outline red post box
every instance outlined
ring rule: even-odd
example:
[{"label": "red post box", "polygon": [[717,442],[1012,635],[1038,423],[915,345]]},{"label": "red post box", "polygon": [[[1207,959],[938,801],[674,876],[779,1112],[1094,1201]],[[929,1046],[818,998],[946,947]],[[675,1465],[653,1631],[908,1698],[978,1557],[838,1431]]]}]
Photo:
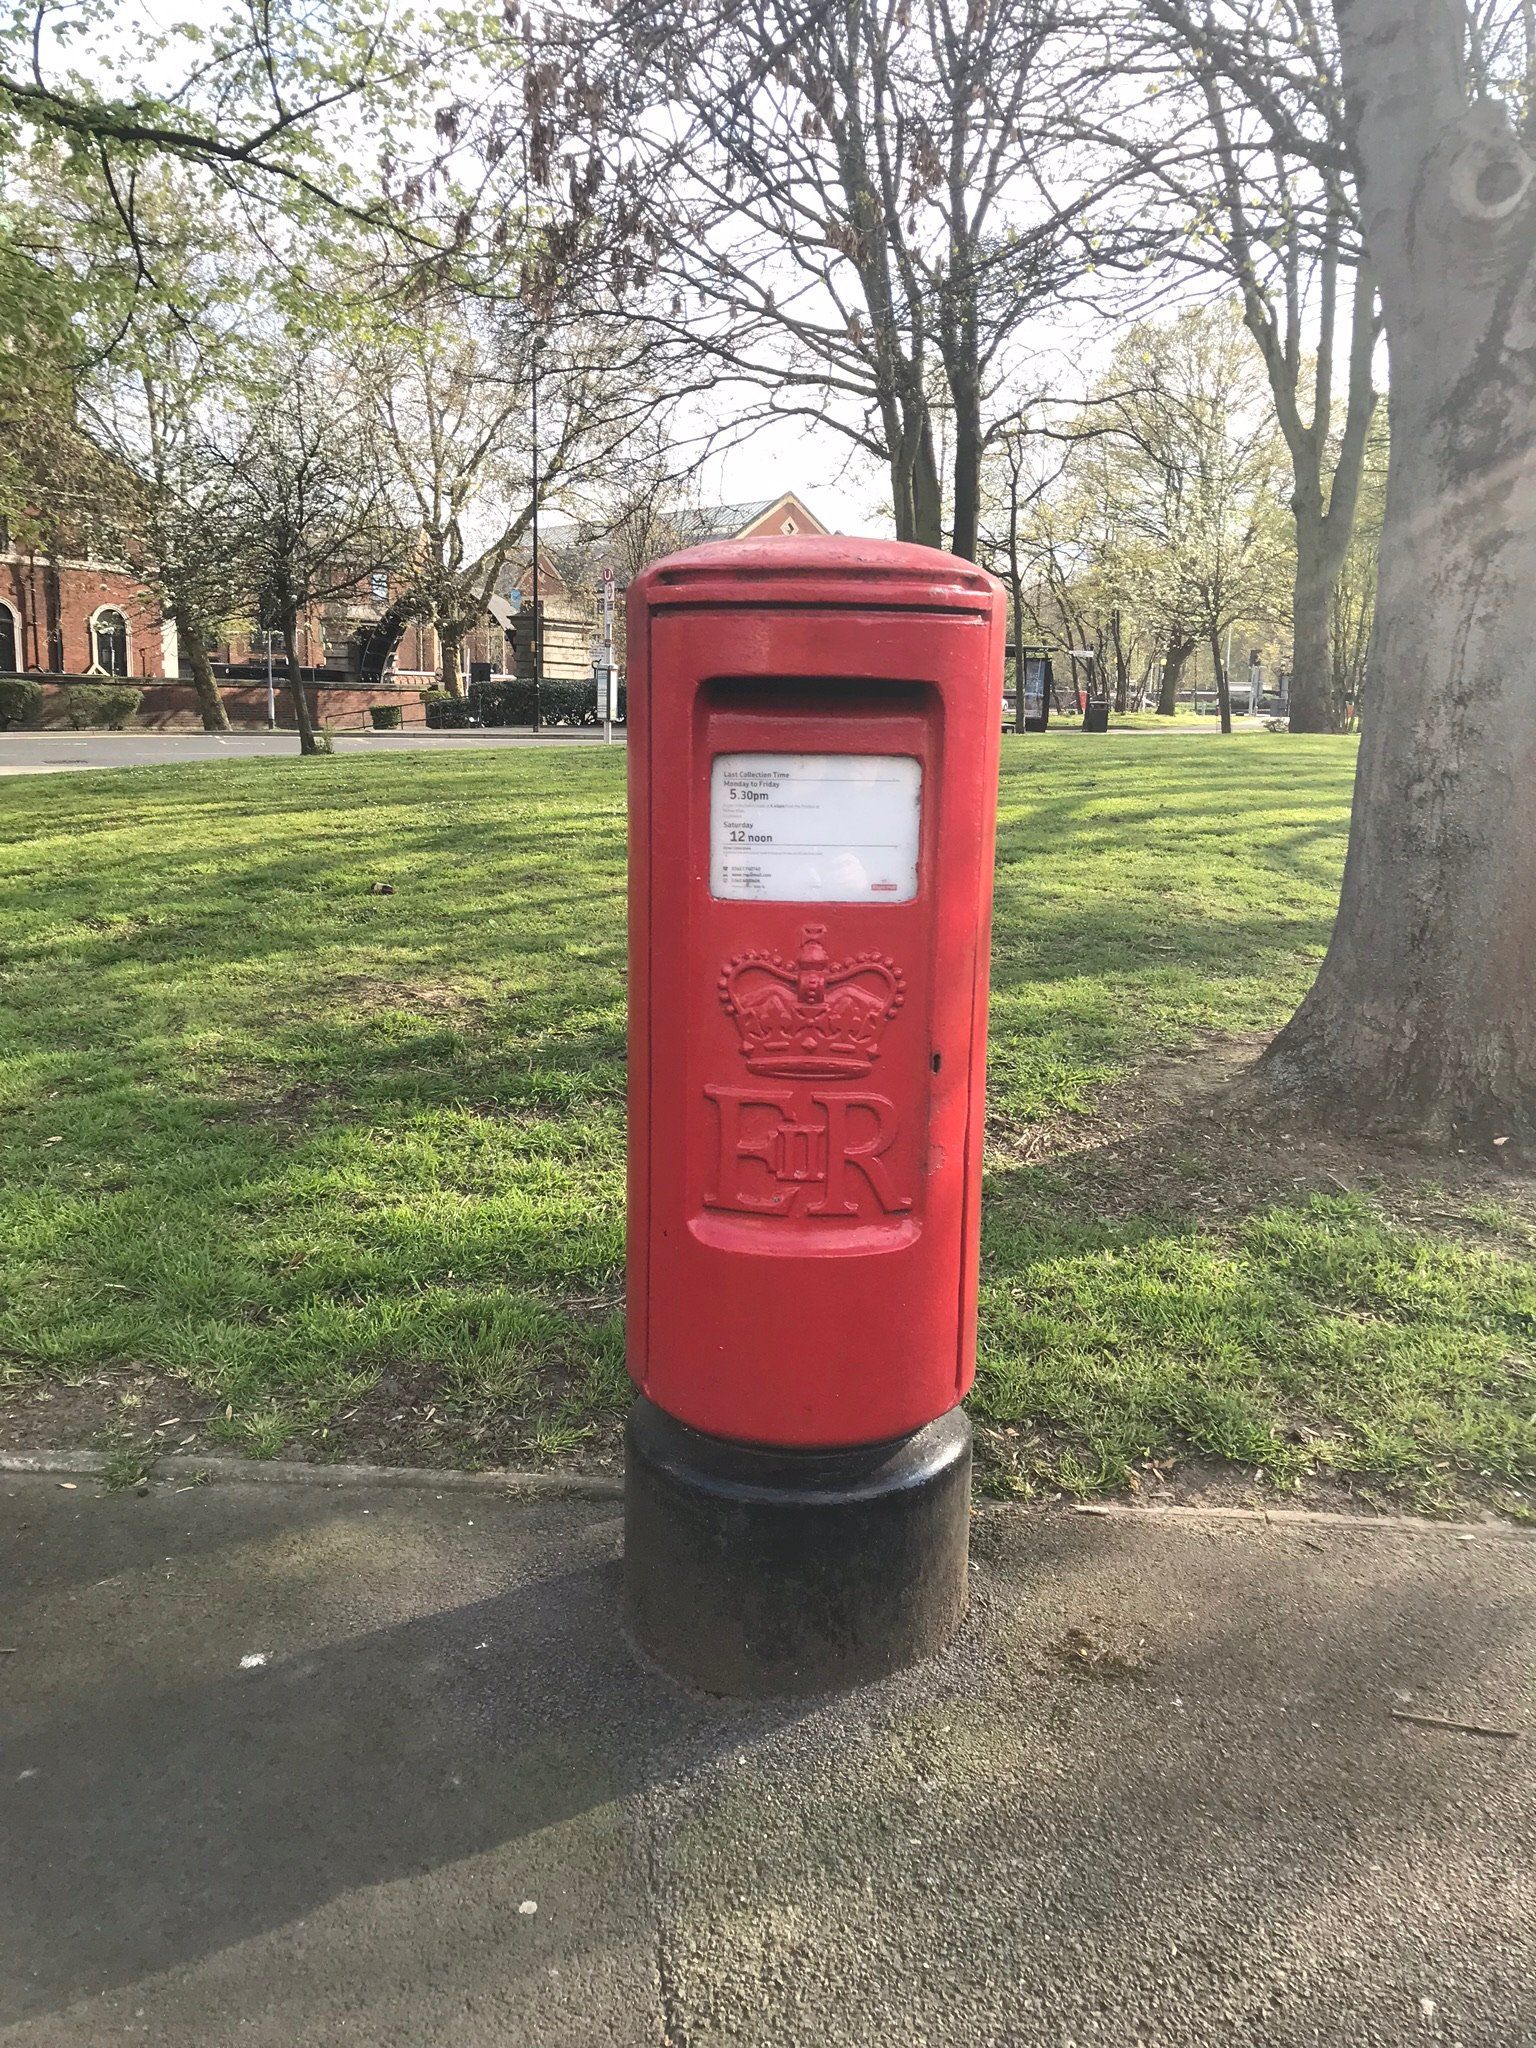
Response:
[{"label": "red post box", "polygon": [[971,1434],[959,1405],[973,1378],[989,945],[1004,627],[1002,595],[990,576],[953,556],[902,544],[810,538],[710,544],[652,564],[629,589],[630,973],[629,1369],[639,1389],[628,1442],[626,1581],[631,1629],[660,1663],[712,1690],[765,1693],[848,1683],[909,1661],[945,1639],[964,1609]]}]

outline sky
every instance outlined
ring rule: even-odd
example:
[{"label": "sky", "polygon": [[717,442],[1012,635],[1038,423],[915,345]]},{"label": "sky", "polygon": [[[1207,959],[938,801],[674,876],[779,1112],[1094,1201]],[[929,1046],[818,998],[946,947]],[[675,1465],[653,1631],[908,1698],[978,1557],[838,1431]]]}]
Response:
[{"label": "sky", "polygon": [[889,484],[880,470],[865,460],[850,462],[848,442],[834,430],[809,428],[804,422],[790,422],[763,430],[713,463],[700,495],[708,501],[731,503],[773,498],[792,490],[821,522],[834,532],[867,537],[890,537],[894,530],[889,508]]}]

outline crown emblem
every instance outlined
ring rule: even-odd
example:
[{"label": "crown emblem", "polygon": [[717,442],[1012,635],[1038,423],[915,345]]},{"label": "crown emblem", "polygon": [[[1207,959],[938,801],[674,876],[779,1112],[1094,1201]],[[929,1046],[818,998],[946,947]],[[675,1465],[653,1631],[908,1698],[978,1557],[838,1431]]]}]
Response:
[{"label": "crown emblem", "polygon": [[824,1079],[868,1074],[879,1055],[884,1028],[905,1000],[905,979],[889,957],[872,950],[833,964],[823,947],[824,925],[806,924],[795,960],[762,951],[746,951],[728,962],[719,979],[719,997],[725,1012],[736,1020],[745,1064],[756,1074]]}]

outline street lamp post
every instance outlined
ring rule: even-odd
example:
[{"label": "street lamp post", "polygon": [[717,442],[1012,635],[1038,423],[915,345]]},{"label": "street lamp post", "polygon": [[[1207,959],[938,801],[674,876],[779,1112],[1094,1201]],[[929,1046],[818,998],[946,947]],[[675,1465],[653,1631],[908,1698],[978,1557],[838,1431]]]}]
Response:
[{"label": "street lamp post", "polygon": [[267,729],[274,732],[276,728],[276,707],[273,662],[273,632],[270,628],[265,632],[266,655]]},{"label": "street lamp post", "polygon": [[532,574],[531,587],[533,647],[533,728],[536,734],[541,728],[542,624],[540,609],[538,389],[539,343],[535,338],[531,353],[531,417],[532,451],[531,476]]}]

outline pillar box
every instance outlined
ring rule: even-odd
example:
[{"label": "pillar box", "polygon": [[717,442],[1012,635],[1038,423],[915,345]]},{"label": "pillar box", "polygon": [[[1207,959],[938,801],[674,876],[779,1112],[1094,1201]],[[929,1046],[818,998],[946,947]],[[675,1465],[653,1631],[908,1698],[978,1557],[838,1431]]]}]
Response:
[{"label": "pillar box", "polygon": [[1004,632],[1001,590],[973,564],[914,545],[808,538],[710,544],[652,564],[629,589],[630,985],[628,1365],[639,1392],[628,1427],[625,1602],[635,1641],[662,1666],[708,1690],[752,1695],[853,1684],[911,1661],[945,1641],[965,1609],[970,1431],[960,1406],[974,1369],[988,963]]}]

